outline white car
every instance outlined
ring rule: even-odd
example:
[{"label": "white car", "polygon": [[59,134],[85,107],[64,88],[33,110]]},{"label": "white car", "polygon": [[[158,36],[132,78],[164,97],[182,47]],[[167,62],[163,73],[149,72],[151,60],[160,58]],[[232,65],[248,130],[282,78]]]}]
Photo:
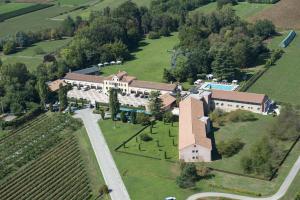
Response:
[{"label": "white car", "polygon": [[176,198],[174,197],[166,197],[165,200],[176,200]]}]

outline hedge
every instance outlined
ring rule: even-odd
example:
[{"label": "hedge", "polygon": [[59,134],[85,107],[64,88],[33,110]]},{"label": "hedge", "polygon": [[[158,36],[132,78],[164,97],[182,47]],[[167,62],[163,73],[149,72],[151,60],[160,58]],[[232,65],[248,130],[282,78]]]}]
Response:
[{"label": "hedge", "polygon": [[4,20],[18,16],[32,12],[43,9],[53,6],[55,4],[35,4],[33,5],[28,7],[22,8],[18,10],[13,11],[5,13],[6,14],[0,14],[0,22],[4,21]]},{"label": "hedge", "polygon": [[263,74],[269,69],[269,67],[265,67],[265,68],[259,71],[250,78],[239,90],[239,91],[244,92],[248,90]]},{"label": "hedge", "polygon": [[36,106],[20,117],[17,118],[11,121],[1,121],[1,122],[0,126],[2,130],[5,129],[10,129],[15,128],[29,121],[43,112],[42,108],[40,106]]}]

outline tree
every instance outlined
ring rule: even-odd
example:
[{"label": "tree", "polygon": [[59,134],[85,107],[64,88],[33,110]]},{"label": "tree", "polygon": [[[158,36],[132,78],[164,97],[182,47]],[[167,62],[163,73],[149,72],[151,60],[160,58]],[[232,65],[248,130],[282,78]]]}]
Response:
[{"label": "tree", "polygon": [[131,122],[132,124],[136,124],[136,112],[134,111],[132,111],[130,116],[131,118]]},{"label": "tree", "polygon": [[16,52],[16,43],[13,41],[8,41],[4,44],[3,49],[3,54],[6,55],[11,54]]},{"label": "tree", "polygon": [[48,96],[48,87],[47,87],[45,79],[41,78],[37,81],[37,90],[40,98],[40,102],[43,108],[46,108],[46,104]]},{"label": "tree", "polygon": [[257,35],[265,39],[272,36],[276,33],[275,25],[270,20],[264,19],[265,20],[260,20],[256,21],[253,27],[253,32]]},{"label": "tree", "polygon": [[173,123],[174,121],[174,117],[171,111],[168,111],[164,113],[164,119],[166,123]]},{"label": "tree", "polygon": [[61,84],[59,86],[58,97],[60,105],[59,106],[59,110],[62,111],[66,108],[68,104],[67,95],[67,88]]},{"label": "tree", "polygon": [[195,186],[195,182],[199,179],[199,177],[197,173],[196,165],[193,163],[186,163],[183,167],[182,171],[181,172],[180,176],[177,177],[176,182],[179,187],[184,188],[189,188]]},{"label": "tree", "polygon": [[124,124],[125,123],[127,122],[127,119],[124,111],[122,111],[120,115],[121,120]]},{"label": "tree", "polygon": [[105,185],[103,185],[99,188],[99,192],[100,196],[105,194],[109,194],[109,190],[107,185],[103,184]]},{"label": "tree", "polygon": [[234,155],[240,151],[243,148],[244,144],[239,138],[235,138],[228,141],[222,141],[217,144],[218,151],[222,156],[226,157],[230,157]]},{"label": "tree", "polygon": [[163,115],[162,106],[163,106],[162,101],[160,98],[160,92],[158,91],[152,91],[149,96],[149,104],[150,110],[152,114],[155,118],[156,119],[157,119],[161,120]]},{"label": "tree", "polygon": [[120,104],[118,98],[118,90],[116,89],[111,88],[109,92],[109,104],[112,120],[115,121],[116,117],[119,112],[120,108]]},{"label": "tree", "polygon": [[138,124],[141,124],[145,126],[149,124],[150,122],[150,117],[144,113],[142,112],[138,113],[137,114],[136,120]]}]

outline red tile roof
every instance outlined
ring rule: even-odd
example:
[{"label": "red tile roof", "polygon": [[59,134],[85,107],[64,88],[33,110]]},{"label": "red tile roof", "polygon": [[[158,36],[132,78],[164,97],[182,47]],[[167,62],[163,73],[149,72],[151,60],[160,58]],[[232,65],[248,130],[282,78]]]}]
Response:
[{"label": "red tile roof", "polygon": [[226,100],[231,101],[243,102],[247,103],[262,104],[265,100],[268,97],[264,94],[260,94],[243,92],[231,91],[216,90],[212,90],[212,99]]},{"label": "red tile roof", "polygon": [[102,76],[92,75],[81,74],[73,73],[67,73],[64,78],[65,79],[71,80],[82,81],[98,83],[103,83],[104,80],[106,78]]},{"label": "red tile roof", "polygon": [[176,89],[177,85],[175,84],[158,83],[156,82],[143,81],[137,80],[133,80],[130,85],[130,87],[145,88],[159,90],[168,91],[172,91]]}]

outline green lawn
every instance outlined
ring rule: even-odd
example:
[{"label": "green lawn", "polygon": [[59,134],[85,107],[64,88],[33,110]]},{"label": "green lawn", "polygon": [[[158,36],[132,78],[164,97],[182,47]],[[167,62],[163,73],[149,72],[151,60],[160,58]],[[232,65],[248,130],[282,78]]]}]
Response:
[{"label": "green lawn", "polygon": [[[273,99],[277,101],[289,103],[294,104],[300,104],[300,89],[299,91],[300,81],[299,77],[300,75],[300,65],[299,67],[300,59],[299,55],[300,47],[300,39],[298,35],[288,47],[282,50],[286,51],[285,52],[281,59],[277,61],[276,65],[272,66],[265,74],[250,87],[249,92],[264,93],[268,95]],[[287,33],[282,36],[276,37],[269,43],[270,48],[279,48],[278,46],[280,42],[284,37]]]},{"label": "green lawn", "polygon": [[[76,137],[78,141],[81,152],[82,157],[84,161],[86,169],[90,179],[90,183],[92,190],[94,200],[97,197],[99,189],[105,182],[104,180],[95,155],[88,136],[84,127],[82,127],[82,128],[75,132]],[[110,199],[109,195],[103,198],[103,200],[107,200]]]},{"label": "green lawn", "polygon": [[2,14],[13,11],[28,7],[32,6],[33,5],[35,4],[33,3],[11,3],[1,4],[0,2],[0,14]]},{"label": "green lawn", "polygon": [[[257,119],[256,121],[242,122],[233,123],[229,122],[222,127],[218,130],[214,132],[214,135],[217,147],[218,149],[218,142],[223,141],[227,141],[231,139],[238,138],[245,144],[242,150],[235,155],[231,157],[227,158],[222,158],[221,160],[217,160],[208,164],[211,167],[228,171],[239,173],[244,173],[242,168],[240,164],[240,161],[243,156],[248,154],[252,146],[269,133],[267,131],[276,118],[271,116],[255,115]],[[288,149],[292,143],[289,142],[279,143],[283,149]]]},{"label": "green lawn", "polygon": [[[44,41],[37,43],[32,46],[18,52],[14,54],[4,56],[4,55],[0,56],[0,57],[4,64],[12,64],[18,62],[20,62],[26,64],[29,70],[32,71],[40,64],[43,62],[43,57],[45,54],[53,52],[62,47],[68,44],[68,42],[72,39],[70,38],[66,38],[66,39],[51,41]],[[45,52],[42,54],[38,54],[34,51],[38,48],[40,48]]]},{"label": "green lawn", "polygon": [[107,75],[118,72],[119,70],[123,70],[127,71],[130,75],[135,76],[139,79],[142,80],[161,82],[163,81],[163,68],[170,68],[170,61],[172,53],[167,51],[172,49],[179,41],[176,33],[169,37],[163,37],[159,39],[155,40],[146,39],[141,42],[142,44],[140,48],[137,52],[133,53],[134,59],[130,61],[126,62],[122,65],[109,66],[102,69],[103,74]]},{"label": "green lawn", "polygon": [[[118,150],[122,151],[141,155],[153,157],[160,159],[164,159],[165,151],[168,160],[178,161],[178,149],[177,145],[178,141],[178,123],[174,123],[172,127],[171,124],[164,125],[163,122],[157,121],[152,129],[152,134],[150,131],[150,126],[143,131],[136,137],[131,140],[126,144],[125,148],[123,147]],[[140,139],[140,134],[148,134],[153,140],[145,142]],[[139,143],[141,148],[139,151]],[[174,145],[172,144],[174,139]],[[159,146],[157,146],[157,140]],[[169,135],[169,130],[171,134]]]},{"label": "green lawn", "polygon": [[61,5],[67,5],[72,6],[70,5],[76,6],[85,4],[90,2],[93,0],[57,0],[57,2]]},{"label": "green lawn", "polygon": [[[273,5],[271,4],[259,4],[244,2],[239,2],[238,5],[234,6],[233,7],[233,8],[238,16],[244,19],[245,19],[256,14],[261,11]],[[207,5],[200,7],[191,13],[199,11],[206,13],[209,13],[214,11],[217,9],[217,5],[216,2],[214,2]]]},{"label": "green lawn", "polygon": [[0,23],[0,37],[6,36],[8,35],[12,35],[19,31],[35,31],[47,28],[57,27],[60,25],[61,21],[57,21],[49,19],[56,16],[71,9],[71,7],[61,7],[56,5],[44,9],[29,13],[16,17],[6,20],[5,21]]},{"label": "green lawn", "polygon": [[[162,199],[167,196],[174,196],[178,199],[185,199],[190,195],[199,192],[205,192],[210,191],[236,193],[247,195],[256,195],[260,194],[264,196],[272,195],[277,190],[288,173],[291,167],[298,157],[300,152],[300,143],[297,144],[286,161],[280,169],[278,177],[271,182],[238,176],[212,171],[212,177],[205,179],[199,181],[194,189],[181,189],[175,184],[175,180],[179,173],[179,163],[173,163],[163,160],[157,160],[123,153],[114,151],[115,148],[143,127],[139,125],[125,124],[118,121],[115,129],[111,120],[100,121],[100,126],[102,130],[116,163],[130,195],[133,200],[144,199],[142,200]],[[243,134],[244,139],[251,143],[262,134],[265,127],[267,123],[274,119],[261,116],[259,121],[242,123],[240,125],[234,124],[223,127],[225,130],[219,130],[216,134],[216,139],[224,137],[226,133],[229,134],[228,138],[236,136],[242,136],[238,134]],[[251,127],[251,130],[245,130],[246,126]],[[228,160],[227,165],[235,167],[228,163],[232,160]],[[244,151],[248,148],[246,144]],[[237,128],[232,128],[232,126],[237,126]],[[234,132],[232,134],[229,128]],[[165,127],[163,130],[169,129]]]}]

